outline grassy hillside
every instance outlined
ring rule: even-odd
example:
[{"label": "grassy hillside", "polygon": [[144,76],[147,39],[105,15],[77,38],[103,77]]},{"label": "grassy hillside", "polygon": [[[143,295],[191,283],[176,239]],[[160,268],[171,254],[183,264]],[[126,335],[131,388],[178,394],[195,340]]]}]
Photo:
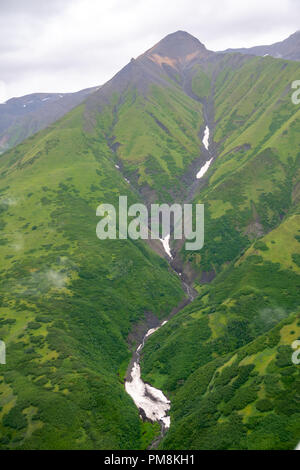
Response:
[{"label": "grassy hillside", "polygon": [[245,347],[238,348],[235,352],[214,360],[194,371],[174,398],[172,412],[174,423],[161,448],[168,449],[239,449],[260,450],[279,449],[283,450],[292,449],[298,444],[300,428],[299,400],[299,390],[300,380],[298,366],[291,363],[291,341],[300,337],[300,316],[293,315]]},{"label": "grassy hillside", "polygon": [[[205,247],[198,253],[182,253],[184,259],[188,259],[201,272],[219,272],[251,245],[252,241],[264,235],[279,225],[283,219],[293,213],[299,200],[299,191],[300,145],[299,138],[300,108],[291,102],[291,82],[300,72],[300,64],[269,58],[255,58],[247,59],[243,56],[225,55],[212,74],[210,98],[214,108],[213,150],[216,157],[207,174],[208,183],[195,198],[195,202],[204,203],[206,214]],[[193,90],[202,100],[204,93],[196,80],[200,72],[200,83],[206,82],[203,78],[204,71],[195,69],[193,81]],[[207,65],[206,80],[210,78],[210,70]]]},{"label": "grassy hillside", "polygon": [[[166,81],[163,87],[150,83],[146,96],[136,88],[131,86],[122,94],[114,93],[109,103],[102,107],[100,114],[96,113],[93,133],[97,132],[94,138],[99,139],[99,131],[113,151],[115,162],[119,165],[126,176],[145,196],[148,202],[157,200],[168,202],[174,199],[180,200],[184,191],[188,190],[188,185],[182,181],[182,177],[195,160],[201,161],[200,141],[198,135],[204,124],[201,105],[182,92],[179,86]],[[94,98],[97,103],[97,93]]]}]

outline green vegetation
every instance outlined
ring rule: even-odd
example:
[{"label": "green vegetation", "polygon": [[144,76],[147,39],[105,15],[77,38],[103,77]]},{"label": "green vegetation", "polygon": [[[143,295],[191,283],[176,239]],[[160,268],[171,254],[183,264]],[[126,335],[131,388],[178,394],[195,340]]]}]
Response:
[{"label": "green vegetation", "polygon": [[137,187],[151,190],[155,197],[165,202],[170,201],[172,197],[181,197],[183,191],[189,188],[180,180],[188,166],[199,156],[199,141],[198,132],[203,124],[202,109],[200,105],[182,92],[178,87],[162,88],[152,84],[146,97],[142,96],[133,87],[129,87],[121,98],[116,94],[109,104],[104,107],[101,114],[97,116],[97,134],[94,134],[94,141],[102,141],[98,133],[100,127],[101,133],[110,143],[115,146],[114,157],[118,163],[121,162],[124,172],[130,181],[134,182]]},{"label": "green vegetation", "polygon": [[[176,378],[176,383],[170,384],[166,377],[164,389],[169,390],[172,404],[171,415],[172,425],[161,445],[163,449],[291,449],[297,445],[299,438],[299,420],[300,416],[297,398],[299,391],[300,379],[298,367],[291,362],[292,349],[290,341],[300,337],[300,316],[291,315],[265,334],[260,336],[254,341],[249,341],[246,345],[226,354],[220,354],[216,342],[212,338],[202,345],[202,337],[194,347],[210,352],[201,360],[196,361],[199,367],[187,360],[183,366],[183,354],[174,353],[180,363],[175,372],[179,373]],[[147,344],[144,368],[147,367],[147,356],[153,353]],[[174,363],[168,356],[165,362],[166,371],[169,363],[174,367]],[[164,348],[164,352],[169,351],[174,340],[172,337],[168,348]],[[145,377],[152,380],[156,378],[155,372]],[[236,330],[235,334],[238,339],[242,335]],[[160,367],[160,375],[166,373]],[[187,338],[185,330],[181,335]],[[156,340],[156,347],[161,343]],[[198,332],[202,333],[199,325]],[[155,341],[151,338],[152,346]],[[186,374],[181,373],[185,370]]]}]

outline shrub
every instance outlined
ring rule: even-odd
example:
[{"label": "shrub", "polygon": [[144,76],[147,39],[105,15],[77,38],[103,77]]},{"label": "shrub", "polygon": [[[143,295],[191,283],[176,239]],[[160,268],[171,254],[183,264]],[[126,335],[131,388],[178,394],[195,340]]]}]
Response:
[{"label": "shrub", "polygon": [[26,418],[22,413],[19,407],[17,406],[16,406],[10,410],[8,414],[4,416],[3,421],[4,426],[8,426],[14,429],[20,430],[21,429],[27,426],[27,422]]},{"label": "shrub", "polygon": [[261,399],[256,402],[256,409],[261,412],[265,412],[270,411],[273,409],[273,405],[271,401],[268,399]]},{"label": "shrub", "polygon": [[262,251],[267,251],[269,249],[265,243],[262,241],[261,240],[257,241],[254,245],[254,248],[259,250]]}]

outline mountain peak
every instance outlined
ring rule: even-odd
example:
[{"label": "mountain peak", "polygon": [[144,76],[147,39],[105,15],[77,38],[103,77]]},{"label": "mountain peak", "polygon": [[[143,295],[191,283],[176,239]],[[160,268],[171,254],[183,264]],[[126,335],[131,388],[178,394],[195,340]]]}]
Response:
[{"label": "mountain peak", "polygon": [[209,55],[210,53],[202,43],[196,38],[187,32],[179,30],[166,36],[143,55],[143,56],[160,65],[165,64],[174,68],[187,65],[197,58],[203,58]]},{"label": "mountain peak", "polygon": [[204,45],[196,38],[190,34],[184,31],[179,30],[179,31],[170,34],[165,37],[149,50],[146,54],[157,54],[161,56],[166,56],[175,59],[179,59],[191,54],[202,51],[202,52],[207,51]]}]

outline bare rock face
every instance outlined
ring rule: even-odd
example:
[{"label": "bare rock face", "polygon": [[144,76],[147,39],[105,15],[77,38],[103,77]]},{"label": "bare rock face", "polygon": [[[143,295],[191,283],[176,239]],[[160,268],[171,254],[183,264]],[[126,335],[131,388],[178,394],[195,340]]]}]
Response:
[{"label": "bare rock face", "polygon": [[113,93],[123,94],[129,87],[136,88],[141,94],[146,95],[150,84],[157,84],[161,86],[170,86],[170,82],[166,80],[166,75],[174,79],[176,74],[181,80],[183,71],[198,62],[204,61],[210,57],[215,55],[215,53],[207,50],[205,46],[197,39],[188,33],[183,31],[178,31],[168,35],[147,51],[135,59],[134,58],[110,80],[91,96],[86,102],[87,112],[94,110],[98,112],[108,103]]},{"label": "bare rock face", "polygon": [[168,35],[143,55],[161,66],[164,62],[172,67],[179,67],[188,64],[194,60],[208,57],[211,53],[200,41],[188,33],[183,31],[178,31]]}]

